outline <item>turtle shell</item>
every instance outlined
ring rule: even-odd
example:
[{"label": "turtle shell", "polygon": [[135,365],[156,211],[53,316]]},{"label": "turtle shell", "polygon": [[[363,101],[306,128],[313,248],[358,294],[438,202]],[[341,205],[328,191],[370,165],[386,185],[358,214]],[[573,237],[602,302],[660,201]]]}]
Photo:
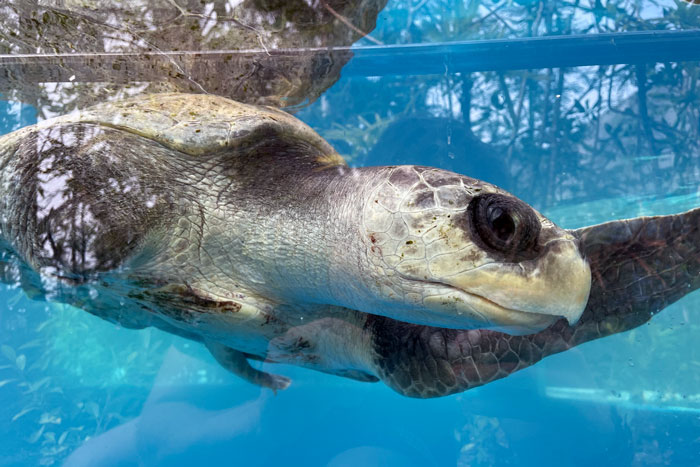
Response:
[{"label": "turtle shell", "polygon": [[143,136],[175,150],[194,156],[202,156],[251,144],[267,138],[276,138],[284,140],[300,140],[318,150],[309,155],[322,166],[346,165],[344,159],[320,136],[308,126],[285,112],[271,107],[248,105],[213,95],[170,93],[145,95],[118,102],[105,103],[44,122],[39,126],[60,123],[85,123],[111,127]]}]

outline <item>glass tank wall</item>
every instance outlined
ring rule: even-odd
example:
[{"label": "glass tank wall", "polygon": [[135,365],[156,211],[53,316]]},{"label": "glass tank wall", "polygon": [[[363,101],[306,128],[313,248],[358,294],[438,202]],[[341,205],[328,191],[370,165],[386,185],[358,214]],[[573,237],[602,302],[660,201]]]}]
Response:
[{"label": "glass tank wall", "polygon": [[[700,206],[700,6],[679,1],[421,0],[296,1],[20,2],[0,3],[0,134],[91,105],[145,93],[170,92],[213,93],[245,102],[283,107],[314,129],[354,167],[409,164],[438,167],[490,182],[513,193],[559,225],[571,229],[623,218],[677,213]],[[157,329],[129,330],[68,305],[34,300],[18,283],[0,287],[0,430],[5,434],[0,450],[0,465],[187,465],[204,462],[216,465],[530,465],[695,465],[700,451],[700,294],[693,292],[638,328],[581,345],[500,380],[448,397],[421,400],[402,397],[380,382],[369,384],[287,365],[253,362],[256,367],[291,377],[292,386],[277,393],[244,382],[220,367],[202,345]]]}]

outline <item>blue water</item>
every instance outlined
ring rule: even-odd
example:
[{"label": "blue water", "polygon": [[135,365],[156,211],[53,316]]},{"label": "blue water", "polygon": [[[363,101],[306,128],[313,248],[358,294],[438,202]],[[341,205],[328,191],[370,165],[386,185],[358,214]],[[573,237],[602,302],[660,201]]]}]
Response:
[{"label": "blue water", "polygon": [[[698,465],[700,450],[700,293],[691,294],[654,318],[648,325],[558,354],[509,377],[457,395],[431,400],[415,400],[400,396],[381,384],[362,383],[288,366],[273,368],[294,380],[290,388],[276,395],[243,382],[219,367],[203,347],[154,329],[138,331],[122,329],[69,306],[33,302],[12,286],[0,286],[0,434],[0,465],[189,465],[205,463],[212,465],[410,466],[479,465]],[[296,114],[323,135],[356,165],[412,164],[433,165],[503,185],[566,229],[619,218],[678,212],[700,205],[700,157],[696,146],[678,155],[683,127],[649,147],[625,112],[596,111],[594,96],[579,100],[581,83],[600,72],[596,67],[573,68],[560,97],[562,107],[574,110],[559,120],[563,135],[557,152],[543,129],[553,126],[536,119],[531,141],[526,130],[511,150],[507,144],[513,133],[506,104],[499,100],[497,74],[473,74],[471,118],[473,135],[464,131],[464,76],[447,68],[442,76],[345,76],[315,102]],[[30,106],[0,101],[0,134],[34,123],[37,115]],[[663,109],[674,108],[672,80],[661,71],[649,106],[652,118],[661,119]],[[636,88],[625,81],[611,87],[617,108],[630,108]],[[505,73],[505,84],[517,96],[523,72]],[[600,122],[608,136],[591,148],[586,142]],[[558,75],[536,69],[532,79],[556,81]],[[418,89],[424,100],[411,102],[411,91]],[[381,17],[380,29],[395,18]],[[554,158],[558,161],[554,170],[546,163]],[[697,63],[683,65],[697,72]],[[486,115],[489,105],[498,110]]]}]

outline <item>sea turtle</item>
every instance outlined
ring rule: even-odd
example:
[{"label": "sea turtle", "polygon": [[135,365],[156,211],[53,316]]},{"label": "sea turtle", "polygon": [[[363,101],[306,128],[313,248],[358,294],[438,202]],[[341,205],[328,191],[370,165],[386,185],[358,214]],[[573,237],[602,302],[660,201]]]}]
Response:
[{"label": "sea turtle", "polygon": [[349,168],[329,144],[303,123],[278,109],[246,105],[211,95],[155,94],[97,106],[22,129],[0,138],[0,231],[3,281],[18,283],[33,297],[66,302],[129,328],[153,326],[204,343],[219,363],[246,380],[276,390],[286,388],[290,380],[255,369],[248,359],[289,363],[364,381],[381,380],[402,394],[418,397],[442,396],[490,382],[585,341],[633,328],[700,285],[700,208],[672,216],[638,218],[574,230],[562,230],[518,198],[486,182],[434,168],[414,166]]}]

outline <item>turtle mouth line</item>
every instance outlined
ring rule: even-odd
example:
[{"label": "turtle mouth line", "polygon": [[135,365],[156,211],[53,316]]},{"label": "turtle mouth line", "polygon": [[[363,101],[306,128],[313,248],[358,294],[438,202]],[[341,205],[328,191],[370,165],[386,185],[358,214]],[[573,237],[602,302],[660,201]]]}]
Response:
[{"label": "turtle mouth line", "polygon": [[402,276],[406,280],[417,283],[438,287],[446,292],[442,295],[450,294],[463,297],[460,301],[474,305],[479,304],[478,309],[490,309],[503,319],[493,321],[481,311],[474,310],[474,306],[470,307],[472,313],[478,314],[483,320],[484,326],[477,329],[489,329],[512,335],[524,335],[539,332],[559,320],[563,316],[532,312],[506,307],[486,297],[443,282],[410,278]]}]

